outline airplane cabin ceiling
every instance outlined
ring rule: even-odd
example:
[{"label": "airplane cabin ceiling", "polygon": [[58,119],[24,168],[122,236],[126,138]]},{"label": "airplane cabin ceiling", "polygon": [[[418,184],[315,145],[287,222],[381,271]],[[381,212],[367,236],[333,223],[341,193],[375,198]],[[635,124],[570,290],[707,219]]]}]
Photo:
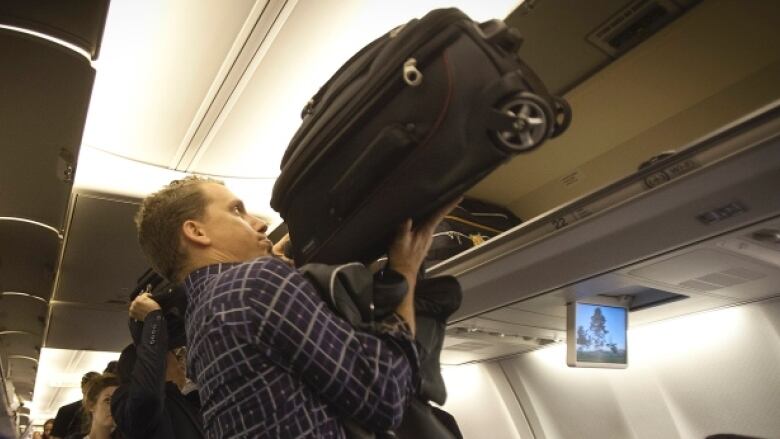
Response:
[{"label": "airplane cabin ceiling", "polygon": [[188,145],[188,137],[197,126],[201,113],[208,107],[211,97],[233,60],[232,55],[241,45],[254,8],[262,8],[266,2],[251,0],[233,0],[227,8],[225,1],[213,0],[193,2],[185,0],[163,1],[148,0],[124,1],[111,1],[104,36],[101,57],[96,63],[98,73],[84,135],[84,144],[131,159],[163,167],[175,167],[180,149]]}]

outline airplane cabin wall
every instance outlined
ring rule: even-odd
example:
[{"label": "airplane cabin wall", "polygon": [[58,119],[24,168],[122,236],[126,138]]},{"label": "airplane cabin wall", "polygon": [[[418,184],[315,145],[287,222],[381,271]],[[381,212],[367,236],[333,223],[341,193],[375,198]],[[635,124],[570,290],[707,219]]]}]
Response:
[{"label": "airplane cabin wall", "polygon": [[533,438],[523,411],[498,363],[480,363],[455,366],[443,367],[442,373],[447,387],[448,394],[446,403],[442,408],[454,416],[464,437],[468,439],[488,438],[493,439],[524,439]]},{"label": "airplane cabin wall", "polygon": [[[629,365],[627,369],[581,369],[567,367],[565,344],[560,344],[492,364],[460,366],[465,368],[479,366],[487,370],[492,366],[503,370],[513,392],[522,405],[521,416],[528,418],[528,424],[535,435],[506,433],[503,423],[495,422],[500,382],[492,381],[493,389],[474,390],[469,399],[459,394],[459,383],[454,380],[447,382],[454,401],[450,407],[467,438],[492,437],[551,439],[677,439],[702,438],[715,433],[734,433],[769,439],[780,439],[780,391],[780,297],[762,302],[696,314],[637,327],[629,331]],[[504,413],[510,413],[518,401],[507,401]],[[515,424],[525,423],[514,408]],[[487,378],[482,378],[481,387],[489,387]]]}]

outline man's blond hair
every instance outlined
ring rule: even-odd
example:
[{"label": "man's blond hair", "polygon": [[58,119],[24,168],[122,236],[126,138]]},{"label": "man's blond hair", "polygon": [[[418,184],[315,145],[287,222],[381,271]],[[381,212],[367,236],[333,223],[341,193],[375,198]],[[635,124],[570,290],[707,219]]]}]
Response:
[{"label": "man's blond hair", "polygon": [[200,186],[205,183],[225,184],[222,181],[194,176],[190,176],[183,179],[173,181],[159,191],[145,198],[135,218],[138,234],[138,239],[142,249],[151,263],[154,270],[172,282],[178,282],[186,275],[184,271],[188,256],[182,249],[181,226],[185,221],[203,219],[209,200]]}]

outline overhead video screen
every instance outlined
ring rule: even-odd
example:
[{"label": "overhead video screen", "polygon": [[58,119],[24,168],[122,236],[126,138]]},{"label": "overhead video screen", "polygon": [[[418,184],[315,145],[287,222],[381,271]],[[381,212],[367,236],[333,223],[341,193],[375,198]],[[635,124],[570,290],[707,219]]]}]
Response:
[{"label": "overhead video screen", "polygon": [[620,307],[578,302],[569,305],[569,326],[567,335],[568,353],[567,361],[570,366],[577,367],[627,367],[627,342],[626,338],[627,324],[627,308]]}]

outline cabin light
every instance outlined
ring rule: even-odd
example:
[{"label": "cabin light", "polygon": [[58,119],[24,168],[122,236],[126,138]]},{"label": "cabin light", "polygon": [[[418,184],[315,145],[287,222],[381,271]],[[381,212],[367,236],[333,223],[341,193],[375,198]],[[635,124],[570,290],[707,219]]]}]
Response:
[{"label": "cabin light", "polygon": [[32,220],[25,218],[17,217],[1,216],[0,221],[9,221],[20,222],[29,224],[43,228],[51,231],[55,233],[59,239],[62,239],[62,235],[58,229],[44,223]]},{"label": "cabin light", "polygon": [[59,407],[82,398],[80,384],[83,374],[90,371],[102,372],[110,361],[118,360],[119,352],[82,351],[65,349],[43,348],[41,351],[32,400],[29,405],[34,422],[43,422],[56,412]]},{"label": "cabin light", "polygon": [[86,58],[91,64],[91,57],[87,51],[82,48],[71,43],[43,33],[20,27],[10,25],[0,24],[0,29],[5,29],[26,34],[52,42],[73,51]]},{"label": "cabin light", "polygon": [[55,373],[50,376],[47,381],[47,386],[55,388],[80,388],[80,385],[83,374],[81,373]]},{"label": "cabin light", "polygon": [[[92,147],[83,144],[80,151],[73,189],[115,194],[132,198],[142,198],[159,190],[173,180],[185,178],[191,174],[133,160]],[[223,181],[227,187],[243,200],[248,211],[260,217],[269,224],[271,229],[282,222],[280,216],[267,203],[271,196],[274,179],[261,178],[257,179],[214,177]]]}]

